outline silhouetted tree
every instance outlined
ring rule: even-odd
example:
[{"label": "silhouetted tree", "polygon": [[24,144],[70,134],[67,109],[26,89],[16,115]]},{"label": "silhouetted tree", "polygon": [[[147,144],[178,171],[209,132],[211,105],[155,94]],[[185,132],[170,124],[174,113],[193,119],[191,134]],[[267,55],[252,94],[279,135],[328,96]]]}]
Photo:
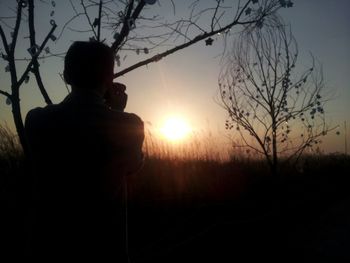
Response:
[{"label": "silhouetted tree", "polygon": [[[176,17],[176,8],[179,4],[172,0],[163,1],[157,0],[107,0],[101,1],[85,0],[75,1],[69,0],[65,5],[70,5],[74,15],[61,25],[60,31],[53,35],[57,27],[54,19],[56,2],[52,1],[17,0],[11,3],[15,6],[12,16],[0,17],[0,33],[2,45],[1,51],[2,57],[1,63],[5,63],[4,67],[11,77],[10,89],[1,89],[0,93],[6,97],[7,104],[11,104],[15,124],[22,146],[26,148],[21,114],[20,95],[20,86],[29,80],[29,74],[33,73],[44,100],[48,104],[52,103],[40,74],[38,61],[53,56],[64,56],[64,53],[53,54],[48,46],[48,40],[56,41],[64,37],[65,30],[70,30],[76,33],[87,34],[87,39],[94,41],[102,41],[108,43],[116,51],[116,63],[118,67],[125,63],[125,67],[114,74],[116,78],[138,68],[161,59],[205,39],[205,45],[212,45],[214,36],[220,34],[225,38],[231,35],[230,31],[233,27],[250,25],[252,27],[258,26],[268,17],[274,14],[280,7],[290,7],[294,4],[289,0],[252,0],[227,2],[223,0],[183,2],[188,5],[186,17]],[[34,2],[43,5],[49,5],[52,9],[50,13],[50,25],[46,37],[41,41],[37,41],[35,33],[36,26],[34,22],[35,14]],[[162,18],[152,4],[162,4],[170,6],[175,18],[173,22],[168,22],[173,18],[169,17]],[[29,39],[27,46],[30,58],[19,58],[15,56],[18,41],[26,41]],[[130,53],[141,55],[137,61],[133,60],[130,65],[126,65],[125,59]],[[19,60],[28,62],[23,73],[19,74],[17,64]],[[20,28],[23,23],[27,25],[29,31],[23,31],[26,37],[19,37]],[[80,28],[77,28],[75,23],[78,19]]]},{"label": "silhouetted tree", "polygon": [[311,55],[311,66],[305,70],[297,66],[298,50],[297,43],[289,27],[284,25],[280,17],[270,17],[269,23],[253,28],[249,27],[236,38],[219,77],[220,103],[228,113],[228,118],[226,122],[226,129],[235,130],[242,140],[242,144],[235,144],[236,147],[247,147],[255,152],[263,155],[266,159],[273,174],[277,174],[280,157],[284,157],[286,161],[297,160],[306,149],[320,143],[320,137],[327,134],[330,129],[326,123],[324,106],[327,100],[322,94],[325,90],[325,86],[321,67],[316,67],[314,59]]}]

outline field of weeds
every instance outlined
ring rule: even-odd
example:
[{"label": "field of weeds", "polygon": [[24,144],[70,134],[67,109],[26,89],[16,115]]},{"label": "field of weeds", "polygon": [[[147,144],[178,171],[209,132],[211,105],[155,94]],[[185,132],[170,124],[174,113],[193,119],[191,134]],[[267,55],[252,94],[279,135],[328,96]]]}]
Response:
[{"label": "field of weeds", "polygon": [[[147,148],[145,164],[141,172],[128,178],[128,220],[130,256],[132,262],[199,262],[203,261],[220,262],[236,261],[241,262],[261,261],[266,259],[273,262],[349,262],[350,232],[350,201],[348,172],[350,168],[350,157],[341,154],[304,156],[297,166],[286,166],[281,168],[281,177],[272,179],[264,162],[236,154],[234,158],[224,160],[206,151],[204,157],[192,153],[179,156],[172,156],[163,144],[159,155]],[[4,252],[14,258],[22,254],[25,246],[26,215],[27,211],[30,180],[27,175],[27,165],[16,137],[5,127],[0,128],[1,213],[2,217],[1,234]]]}]

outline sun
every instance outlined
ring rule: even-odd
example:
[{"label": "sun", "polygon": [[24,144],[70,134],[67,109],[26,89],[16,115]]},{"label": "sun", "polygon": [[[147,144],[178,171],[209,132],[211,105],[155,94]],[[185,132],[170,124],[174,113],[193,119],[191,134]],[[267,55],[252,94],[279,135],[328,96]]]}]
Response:
[{"label": "sun", "polygon": [[165,120],[160,130],[161,134],[167,139],[174,142],[179,141],[185,138],[191,131],[191,129],[187,122],[183,119],[178,117],[170,117]]}]

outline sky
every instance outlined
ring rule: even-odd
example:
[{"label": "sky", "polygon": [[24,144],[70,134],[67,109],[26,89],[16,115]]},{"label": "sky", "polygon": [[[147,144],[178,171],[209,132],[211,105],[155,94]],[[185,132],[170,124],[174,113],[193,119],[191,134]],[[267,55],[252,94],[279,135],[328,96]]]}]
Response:
[{"label": "sky", "polygon": [[[127,85],[129,100],[126,111],[136,113],[151,127],[158,127],[170,116],[174,115],[184,118],[195,131],[206,132],[210,131],[220,138],[226,138],[225,121],[227,114],[218,104],[215,100],[218,90],[218,75],[220,71],[220,55],[223,49],[222,36],[217,36],[212,46],[206,46],[204,41],[198,43],[165,58],[156,63],[135,70],[117,80]],[[333,126],[338,125],[339,136],[334,132],[324,138],[322,148],[327,152],[344,152],[344,143],[345,137],[344,122],[350,127],[350,86],[350,17],[347,13],[350,9],[350,0],[294,0],[294,8],[282,9],[280,13],[286,22],[290,23],[298,44],[300,56],[299,67],[306,67],[311,63],[309,52],[313,54],[323,67],[326,86],[333,98],[327,105],[326,110],[329,121]],[[75,15],[68,1],[57,1],[55,9],[49,0],[47,4],[36,1],[38,6],[36,12],[37,39],[42,39],[49,30],[49,20],[54,18],[58,26],[56,36],[60,32],[65,21]],[[63,71],[63,60],[59,58],[52,58],[40,62],[44,82],[48,92],[54,102],[58,104],[67,94],[67,90],[58,73]],[[22,112],[23,117],[32,108],[46,105],[36,87],[34,81],[30,80],[21,90]],[[49,42],[51,52],[64,52],[73,40],[86,40],[86,35],[66,30],[63,35],[56,43]],[[155,5],[145,12],[159,14],[167,20],[173,18],[173,10],[168,1],[161,6]],[[6,122],[9,126],[13,127],[10,107],[6,105],[4,97],[0,97],[0,123]],[[6,65],[4,61],[0,59],[0,88],[7,91],[10,83],[5,69]],[[0,17],[10,16],[14,13],[9,8],[14,1],[6,0],[0,0]],[[181,17],[188,13],[188,1],[176,1],[176,15]],[[23,38],[19,44],[18,56],[26,56],[27,39]],[[125,64],[134,62],[141,58],[146,58],[146,54],[141,56],[131,55],[125,59]],[[201,0],[200,4],[204,6],[212,4],[214,0]],[[77,20],[74,25],[76,29],[84,22]],[[120,68],[116,66],[116,71],[124,67],[124,59]],[[56,13],[50,17],[52,9]],[[150,55],[154,55],[156,51],[150,51]],[[23,65],[19,65],[19,70],[23,69]],[[24,37],[26,31],[22,28]]]}]

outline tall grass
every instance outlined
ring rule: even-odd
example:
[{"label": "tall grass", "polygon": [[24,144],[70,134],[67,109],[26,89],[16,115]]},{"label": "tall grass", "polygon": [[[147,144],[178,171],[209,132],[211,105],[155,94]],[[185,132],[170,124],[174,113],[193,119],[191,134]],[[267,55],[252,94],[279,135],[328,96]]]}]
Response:
[{"label": "tall grass", "polygon": [[[202,198],[206,199],[229,198],[237,196],[251,182],[269,177],[269,169],[264,159],[258,158],[252,153],[240,148],[234,150],[221,138],[217,138],[210,133],[196,133],[181,141],[175,143],[165,140],[147,128],[143,149],[146,159],[144,167],[140,173],[130,177],[130,195],[137,199],[152,200],[163,200],[187,198],[192,199]],[[5,125],[0,125],[0,175],[2,196],[7,195],[13,195],[16,191],[16,183],[26,177],[23,152],[17,136]],[[310,173],[319,174],[326,170],[330,173],[340,167],[349,168],[349,156],[313,154],[303,156],[295,168],[288,165],[282,167],[281,172],[284,177]]]},{"label": "tall grass", "polygon": [[[348,195],[349,180],[346,171],[350,170],[350,157],[341,155],[319,155],[303,156],[299,171],[287,166],[282,171],[291,178],[276,185],[280,191],[276,191],[275,184],[271,180],[265,160],[254,158],[253,154],[240,149],[233,151],[228,150],[221,144],[219,139],[210,134],[194,136],[180,143],[169,143],[148,132],[144,146],[146,160],[143,168],[139,173],[128,177],[128,196],[132,245],[135,250],[145,247],[144,243],[156,243],[164,237],[175,236],[180,221],[191,234],[192,224],[213,224],[211,220],[217,216],[234,214],[234,217],[221,217],[226,220],[258,218],[262,214],[272,209],[271,200],[281,200],[286,207],[284,211],[288,211],[289,224],[300,217],[305,219],[304,213],[317,206],[323,209],[325,203],[332,204]],[[25,159],[17,137],[9,128],[0,124],[0,203],[0,213],[4,222],[0,227],[1,236],[0,241],[5,244],[4,250],[10,255],[16,255],[24,247],[23,240],[29,223],[26,211],[30,210],[30,177],[25,164]],[[164,242],[165,246],[173,245],[170,238],[169,243]],[[326,173],[328,177],[322,177],[322,173]],[[280,211],[272,211],[273,216]],[[269,223],[267,229],[271,228]]]},{"label": "tall grass", "polygon": [[5,124],[6,125],[0,125],[0,155],[1,161],[8,161],[13,159],[17,159],[23,155],[22,147],[21,146],[19,142],[18,136],[11,131],[9,127]]},{"label": "tall grass", "polygon": [[18,138],[10,129],[7,125],[0,125],[0,185],[2,194],[15,180],[23,166],[23,160],[24,158],[23,151]]},{"label": "tall grass", "polygon": [[211,132],[193,132],[181,140],[175,141],[168,140],[162,136],[155,130],[146,127],[145,139],[143,147],[143,150],[147,158],[178,161],[182,160],[193,161],[209,161],[222,163],[229,160],[229,154],[227,144],[220,138],[215,138]]}]

